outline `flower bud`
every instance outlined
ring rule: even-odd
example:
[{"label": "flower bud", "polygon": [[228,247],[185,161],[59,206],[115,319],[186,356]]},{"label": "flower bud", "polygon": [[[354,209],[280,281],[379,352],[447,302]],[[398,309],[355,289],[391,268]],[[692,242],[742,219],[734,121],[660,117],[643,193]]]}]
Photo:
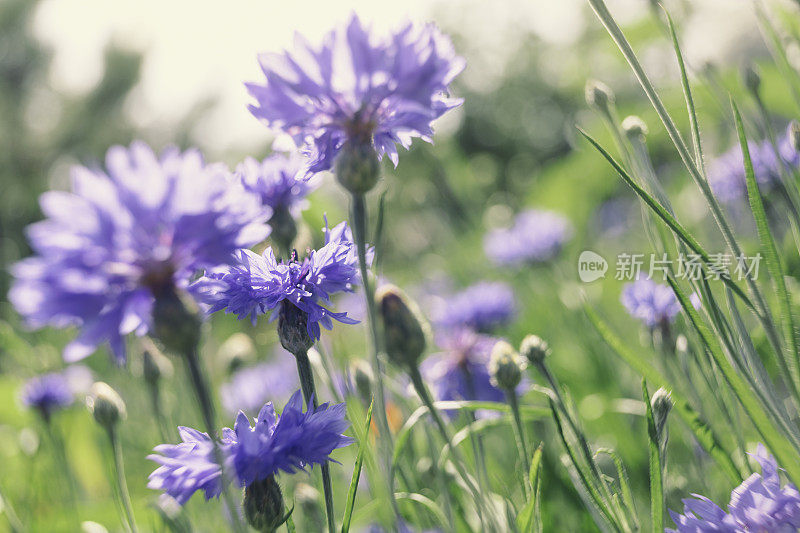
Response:
[{"label": "flower bud", "polygon": [[760,89],[761,79],[759,74],[753,65],[748,65],[743,69],[742,74],[743,79],[745,87],[754,94],[758,94]]},{"label": "flower bud", "polygon": [[193,299],[184,292],[170,288],[156,294],[153,310],[153,334],[169,352],[177,354],[184,354],[196,349],[200,339],[202,322],[199,310]]},{"label": "flower bud", "polygon": [[656,429],[656,434],[661,446],[666,446],[666,436],[667,418],[673,406],[673,401],[671,397],[671,393],[663,388],[659,388],[652,396],[651,401],[651,406]]},{"label": "flower bud", "polygon": [[380,174],[380,169],[375,150],[371,140],[361,140],[354,139],[347,141],[336,158],[334,170],[338,181],[345,189],[354,194],[364,194],[372,189],[378,181]]},{"label": "flower bud", "polygon": [[512,391],[518,386],[521,380],[523,371],[525,367],[525,362],[509,343],[503,340],[499,340],[493,347],[490,360],[488,367],[492,382],[497,387],[505,391]]},{"label": "flower bud", "polygon": [[279,206],[274,210],[272,215],[269,220],[269,224],[272,229],[270,237],[279,247],[281,252],[291,251],[293,243],[298,234],[297,225],[294,218],[288,208],[284,206]]},{"label": "flower bud", "polygon": [[162,377],[168,377],[172,375],[173,371],[173,367],[171,362],[159,352],[154,350],[145,349],[143,355],[143,376],[146,382],[151,385],[156,385]]},{"label": "flower bud", "polygon": [[125,419],[127,415],[125,403],[116,391],[107,384],[103,382],[96,382],[92,386],[86,400],[87,406],[89,410],[93,415],[98,424],[110,430],[113,427],[120,421]]},{"label": "flower bud", "polygon": [[305,353],[313,346],[314,340],[309,334],[307,328],[307,314],[290,302],[284,300],[281,305],[278,317],[278,335],[282,346],[292,354]]},{"label": "flower bud", "polygon": [[625,118],[622,122],[622,128],[626,135],[630,139],[641,139],[648,134],[648,129],[645,123],[639,116],[632,115]]},{"label": "flower bud", "polygon": [[425,349],[426,343],[426,327],[415,304],[397,287],[392,285],[385,285],[378,290],[375,296],[379,314],[382,320],[386,354],[391,361],[400,366],[416,366]]},{"label": "flower bud", "polygon": [[526,336],[523,340],[520,347],[520,354],[532,364],[537,365],[543,363],[544,359],[549,355],[550,351],[548,343],[539,337],[531,334]]},{"label": "flower bud", "polygon": [[262,480],[252,483],[245,488],[243,505],[245,517],[250,525],[259,532],[272,533],[286,520],[284,502],[280,488],[273,475]]},{"label": "flower bud", "polygon": [[796,120],[791,120],[789,127],[789,139],[790,145],[795,152],[800,152],[800,123]]},{"label": "flower bud", "polygon": [[605,84],[596,80],[589,80],[585,87],[585,98],[588,105],[593,108],[603,113],[609,113],[610,109],[614,102],[614,92]]},{"label": "flower bud", "polygon": [[352,378],[355,384],[356,390],[359,396],[363,401],[368,402],[372,399],[372,385],[374,378],[372,370],[369,364],[364,359],[358,359],[351,361],[350,366]]},{"label": "flower bud", "polygon": [[321,507],[321,500],[319,491],[309,484],[300,482],[296,484],[294,494],[296,503],[301,510],[304,521],[303,525],[305,530],[324,531],[326,527],[324,518]]}]

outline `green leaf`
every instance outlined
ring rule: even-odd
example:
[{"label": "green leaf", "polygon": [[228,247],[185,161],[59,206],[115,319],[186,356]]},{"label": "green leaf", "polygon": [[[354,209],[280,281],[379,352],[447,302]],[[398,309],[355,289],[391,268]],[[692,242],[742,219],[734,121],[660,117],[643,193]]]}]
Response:
[{"label": "green leaf", "polygon": [[766,213],[757,183],[741,116],[735,102],[731,100],[736,126],[744,161],[746,181],[749,202],[756,223],[757,231],[766,265],[775,287],[779,302],[787,343],[786,350],[781,354],[776,354],[783,370],[787,374],[787,380],[792,384],[794,393],[796,399],[800,398],[800,357],[794,327],[790,298],[787,291],[783,271],[774,238],[768,223]]},{"label": "green leaf", "polygon": [[365,430],[364,434],[360,439],[361,441],[357,455],[353,472],[347,496],[341,531],[343,533],[348,533],[350,526],[359,480],[364,458],[365,452],[368,447],[367,440],[369,437],[369,430],[371,422],[373,407],[373,403],[371,401],[367,414],[364,426]]},{"label": "green leaf", "polygon": [[668,280],[691,324],[698,333],[720,369],[726,381],[731,388],[764,441],[776,458],[778,462],[786,471],[789,478],[796,483],[800,480],[800,465],[797,452],[774,425],[774,420],[766,414],[759,401],[749,386],[738,374],[722,350],[718,340],[713,336],[685,293],[679,286],[672,276],[668,276]]},{"label": "green leaf", "polygon": [[622,497],[622,501],[627,511],[635,526],[635,530],[639,530],[639,525],[634,502],[627,472],[621,459],[615,450],[608,448],[599,448],[594,455],[604,454],[609,455],[612,459],[617,470]]},{"label": "green leaf", "polygon": [[737,484],[742,481],[743,477],[732,458],[733,450],[728,449],[717,436],[712,429],[691,406],[679,391],[652,365],[639,353],[634,353],[628,349],[622,341],[589,305],[585,305],[584,310],[594,327],[609,347],[636,372],[650,382],[671,389],[676,412],[693,433],[701,445],[717,462],[733,483]]},{"label": "green leaf", "polygon": [[531,497],[526,503],[517,516],[517,523],[519,530],[523,533],[537,533],[541,531],[542,527],[540,513],[540,502],[539,498],[541,479],[541,468],[543,444],[540,444],[534,453],[532,458],[529,479],[530,479]]},{"label": "green leaf", "polygon": [[420,504],[428,510],[435,516],[438,523],[443,524],[449,524],[445,514],[438,504],[429,498],[421,494],[404,492],[399,492],[394,494],[397,501],[406,500]]},{"label": "green leaf", "polygon": [[651,517],[652,531],[659,532],[664,530],[663,520],[664,505],[663,486],[660,445],[655,422],[650,401],[650,395],[647,387],[646,380],[642,380],[642,393],[646,408],[647,427],[649,440],[649,458],[650,480],[651,512]]}]

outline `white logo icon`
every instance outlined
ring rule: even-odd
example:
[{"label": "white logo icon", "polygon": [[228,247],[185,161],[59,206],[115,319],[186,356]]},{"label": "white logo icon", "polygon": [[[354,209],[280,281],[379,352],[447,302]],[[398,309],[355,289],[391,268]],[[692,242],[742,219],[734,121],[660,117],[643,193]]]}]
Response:
[{"label": "white logo icon", "polygon": [[604,277],[608,269],[608,263],[602,256],[590,250],[586,250],[581,253],[578,260],[578,274],[581,281],[587,283],[591,282]]}]

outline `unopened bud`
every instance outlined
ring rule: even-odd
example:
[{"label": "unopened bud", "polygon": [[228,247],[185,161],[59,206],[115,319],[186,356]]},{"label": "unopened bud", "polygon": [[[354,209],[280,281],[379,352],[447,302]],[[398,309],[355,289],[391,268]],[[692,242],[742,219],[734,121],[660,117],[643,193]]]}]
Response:
[{"label": "unopened bud", "polygon": [[385,285],[378,290],[375,296],[379,314],[382,320],[386,354],[391,361],[400,366],[416,366],[425,349],[426,343],[425,327],[416,306],[398,287],[391,285]]},{"label": "unopened bud", "polygon": [[341,151],[336,157],[334,170],[338,181],[345,189],[354,194],[364,194],[372,189],[378,181],[380,174],[380,166],[371,139],[356,139],[346,141]]},{"label": "unopened bud", "polygon": [[107,384],[103,382],[96,382],[92,386],[86,400],[87,406],[89,410],[93,415],[98,424],[108,429],[112,428],[120,421],[125,419],[127,415],[125,403],[117,392]]},{"label": "unopened bud", "polygon": [[754,66],[749,65],[743,69],[742,74],[743,79],[744,83],[748,90],[754,94],[758,94],[759,92],[761,82],[761,78]]},{"label": "unopened bud", "polygon": [[585,87],[585,98],[588,105],[597,110],[604,113],[608,113],[614,102],[614,92],[605,84],[596,80],[589,80]]},{"label": "unopened bud", "polygon": [[794,151],[800,153],[800,123],[796,120],[792,120],[790,123],[788,132],[790,145]]},{"label": "unopened bud", "polygon": [[307,325],[308,315],[289,301],[283,301],[279,312],[278,321],[278,335],[282,346],[292,354],[305,353],[314,345],[314,339],[308,332]]},{"label": "unopened bud", "polygon": [[245,488],[243,505],[245,517],[250,525],[259,532],[272,533],[286,520],[284,502],[280,488],[273,475],[262,480],[252,483]]},{"label": "unopened bud", "polygon": [[490,361],[488,367],[492,382],[497,387],[505,391],[510,391],[515,389],[520,383],[525,366],[525,362],[508,342],[501,340],[496,343],[492,349]]},{"label": "unopened bud", "polygon": [[154,350],[146,349],[143,354],[143,376],[146,382],[151,385],[156,385],[162,377],[168,377],[172,375],[173,371],[173,367],[171,362],[159,352]]},{"label": "unopened bud", "polygon": [[666,444],[666,429],[668,416],[673,406],[673,402],[670,392],[663,388],[659,388],[652,396],[651,401],[651,406],[656,429],[656,434],[662,447]]},{"label": "unopened bud", "polygon": [[221,345],[217,353],[217,358],[222,367],[229,372],[234,372],[255,358],[256,350],[253,342],[249,335],[238,331],[226,339]]},{"label": "unopened bud", "polygon": [[153,312],[154,337],[158,339],[168,351],[177,354],[184,354],[196,349],[200,339],[202,322],[199,310],[193,299],[184,292],[171,288],[160,292],[156,295]]},{"label": "unopened bud", "polygon": [[526,336],[523,340],[520,347],[520,354],[527,359],[529,363],[536,365],[541,364],[550,353],[550,349],[547,342],[535,335],[530,334]]},{"label": "unopened bud", "polygon": [[622,122],[622,128],[626,135],[631,139],[639,139],[645,137],[648,133],[648,129],[645,123],[639,116],[632,115],[625,118]]},{"label": "unopened bud", "polygon": [[323,531],[325,528],[325,522],[321,507],[321,500],[319,491],[309,484],[300,482],[295,487],[294,491],[295,501],[301,510],[304,521],[304,529],[310,531]]},{"label": "unopened bud", "polygon": [[355,359],[350,364],[352,378],[355,384],[356,390],[360,398],[366,402],[369,402],[372,397],[372,386],[374,377],[370,365],[364,359]]}]

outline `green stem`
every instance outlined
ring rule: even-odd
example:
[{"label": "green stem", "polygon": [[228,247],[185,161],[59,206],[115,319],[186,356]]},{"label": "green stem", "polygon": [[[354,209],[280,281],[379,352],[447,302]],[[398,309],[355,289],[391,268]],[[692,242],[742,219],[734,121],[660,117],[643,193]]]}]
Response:
[{"label": "green stem", "polygon": [[507,401],[511,409],[514,421],[514,431],[518,447],[523,459],[525,487],[526,495],[530,497],[530,461],[525,440],[524,430],[520,414],[518,398],[515,390],[505,390]]},{"label": "green stem", "polygon": [[[312,368],[306,351],[299,351],[295,356],[302,390],[307,406],[312,406],[316,409],[318,402],[315,390],[315,386]],[[328,527],[329,533],[334,533],[336,529],[332,487],[329,466],[326,462],[321,467],[323,486]]]},{"label": "green stem", "polygon": [[197,397],[206,431],[214,444],[214,461],[219,465],[222,472],[223,487],[222,492],[223,499],[231,517],[233,525],[235,531],[240,532],[246,531],[237,508],[234,503],[224,481],[226,477],[223,454],[217,434],[215,422],[216,416],[210,388],[200,367],[197,349],[186,351],[185,358],[192,385]]},{"label": "green stem", "polygon": [[2,503],[4,512],[7,518],[12,533],[21,533],[26,530],[23,525],[10,502],[1,489],[0,490],[0,502]]},{"label": "green stem", "polygon": [[126,481],[122,449],[115,426],[108,426],[108,436],[112,448],[117,487],[124,511],[125,515],[126,524],[129,530],[133,533],[138,531],[135,520],[131,501]]}]

